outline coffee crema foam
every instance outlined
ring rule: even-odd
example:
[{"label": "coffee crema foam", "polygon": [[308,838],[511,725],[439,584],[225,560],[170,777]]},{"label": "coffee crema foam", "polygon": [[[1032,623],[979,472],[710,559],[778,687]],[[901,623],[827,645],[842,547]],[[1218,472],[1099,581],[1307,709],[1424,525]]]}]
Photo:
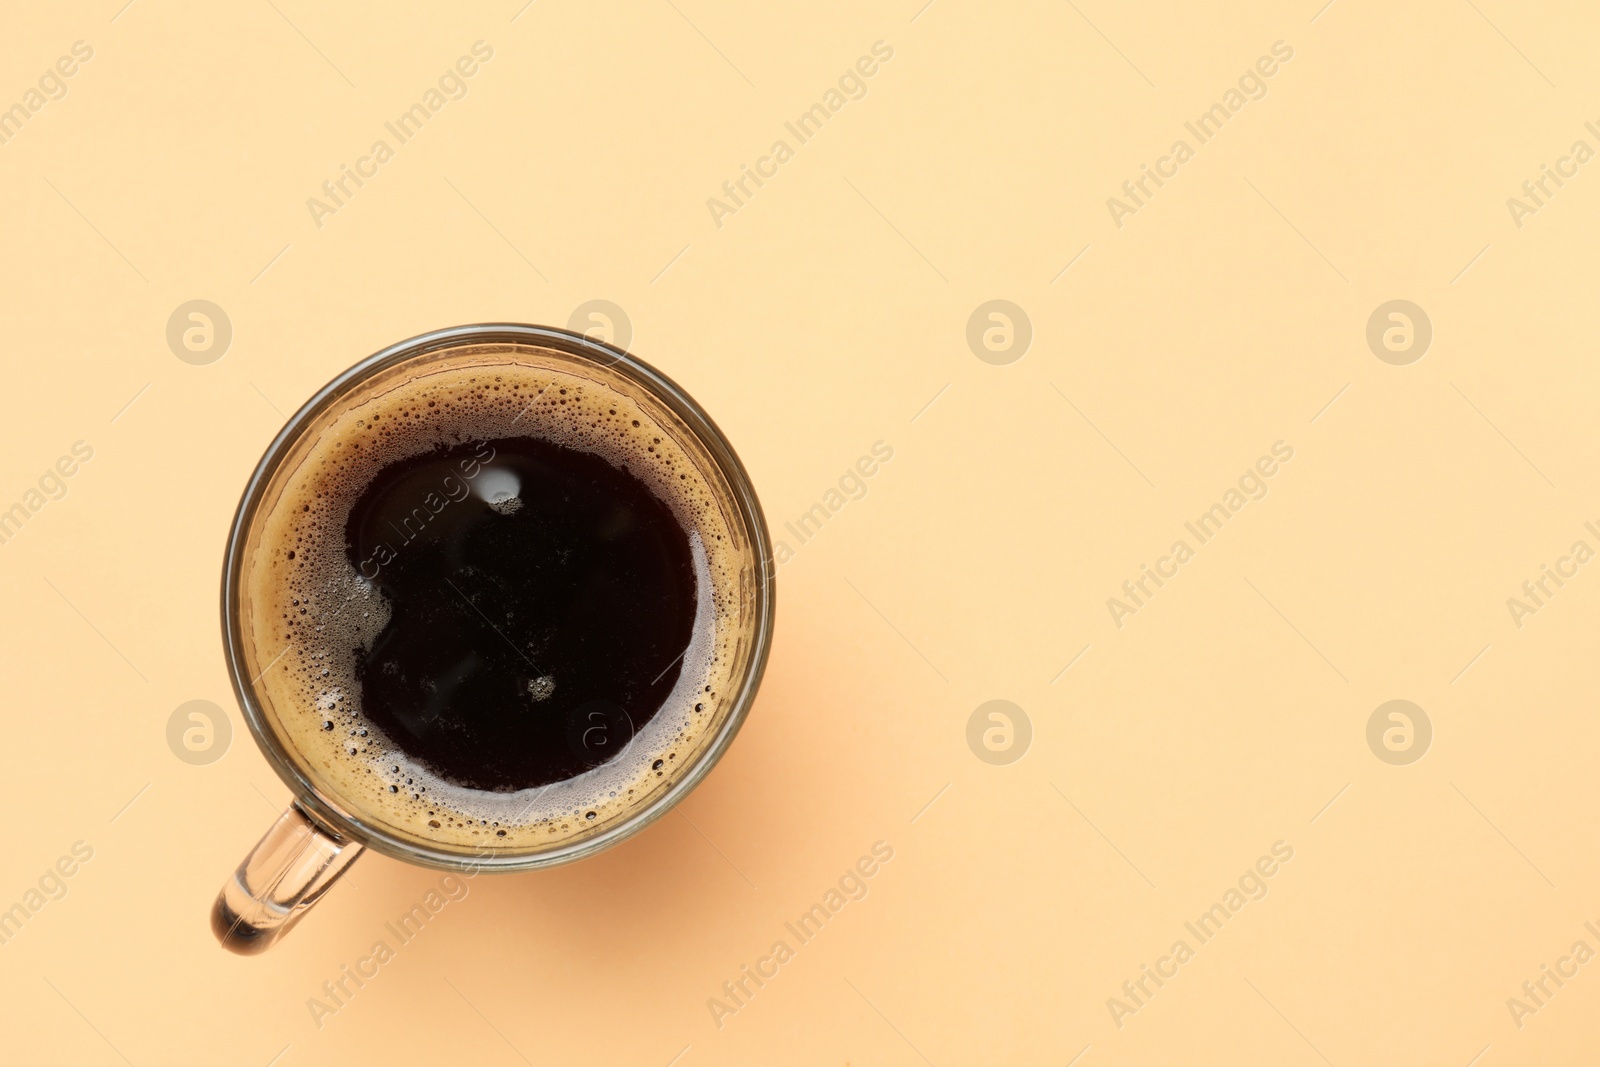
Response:
[{"label": "coffee crema foam", "polygon": [[[274,728],[318,787],[360,817],[434,844],[524,851],[550,847],[597,832],[651,799],[692,765],[726,719],[742,620],[737,592],[746,552],[701,470],[667,430],[631,397],[603,382],[549,367],[497,362],[442,369],[404,382],[326,422],[302,462],[287,476],[271,513],[261,520],[248,580],[249,633],[257,664],[269,665],[258,682]],[[346,518],[372,478],[387,465],[443,447],[517,436],[537,438],[599,456],[634,475],[669,507],[688,535],[696,574],[696,618],[677,682],[660,708],[619,756],[572,779],[508,793],[473,789],[448,781],[410,757],[361,712],[357,649],[368,649],[389,618],[389,605],[346,556]],[[463,478],[473,491],[493,503],[493,486]]]}]

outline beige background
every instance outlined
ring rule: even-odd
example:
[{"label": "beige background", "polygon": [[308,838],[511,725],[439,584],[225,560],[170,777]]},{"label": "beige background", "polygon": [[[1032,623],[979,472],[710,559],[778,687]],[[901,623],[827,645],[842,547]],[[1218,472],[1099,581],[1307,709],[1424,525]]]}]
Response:
[{"label": "beige background", "polygon": [[[0,107],[16,102],[79,39],[95,54],[0,151],[5,322],[0,508],[18,502],[78,439],[95,454],[0,552],[6,720],[0,908],[18,902],[77,840],[95,854],[0,952],[0,1058],[15,1064],[420,1062],[670,1064],[1558,1064],[1592,1059],[1600,966],[1591,962],[1518,1024],[1506,1002],[1600,925],[1595,633],[1600,569],[1587,565],[1519,629],[1505,603],[1600,520],[1592,308],[1600,164],[1590,164],[1518,228],[1505,202],[1600,120],[1599,21],[1583,4],[1468,0],[1110,4],[817,3],[783,9],[696,0],[339,6],[275,0],[217,7],[112,0],[9,12],[0,42]],[[226,524],[253,464],[289,413],[338,371],[384,345],[445,324],[509,319],[560,325],[596,297],[627,310],[636,353],[678,379],[714,414],[750,466],[777,536],[798,550],[781,569],[778,638],[758,706],[723,764],[676,814],[605,856],[549,873],[479,878],[319,1029],[306,1006],[441,877],[370,855],[281,947],[256,960],[221,953],[204,921],[216,887],[288,798],[238,720],[221,654],[215,603]],[[1280,439],[1295,457],[1121,629],[1105,604]],[[495,57],[335,215],[316,227],[306,204],[479,39]],[[1295,58],[1120,229],[1105,204],[1281,39]],[[895,56],[720,229],[705,204],[880,39]],[[717,1026],[707,1005],[880,839],[895,858],[743,1008]],[[1436,335],[1421,361],[1393,367],[1367,348],[1367,317],[1392,298],[1420,304]],[[192,298],[225,308],[235,337],[219,362],[190,366],[167,349],[167,317]],[[196,698],[227,707],[233,745],[208,766],[180,762],[165,741],[173,709]],[[1367,719],[1390,698],[1423,707],[1435,734],[1421,761],[1394,767],[1367,747]],[[990,298],[1025,308],[1034,342],[1009,366],[984,363],[966,345],[967,317]],[[994,698],[1023,708],[1033,733],[1024,759],[991,766],[967,746],[968,718]],[[783,531],[880,439],[895,457],[804,547]],[[1208,945],[1184,930],[1279,840],[1295,854]],[[1183,937],[1196,956],[1120,1027],[1106,1002]]]}]

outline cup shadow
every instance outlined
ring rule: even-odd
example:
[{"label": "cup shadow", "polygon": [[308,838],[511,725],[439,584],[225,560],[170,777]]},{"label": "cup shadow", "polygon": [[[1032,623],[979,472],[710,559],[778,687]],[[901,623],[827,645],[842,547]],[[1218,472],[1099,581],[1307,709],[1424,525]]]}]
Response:
[{"label": "cup shadow", "polygon": [[553,869],[474,878],[471,891],[477,899],[473,922],[494,928],[496,939],[529,947],[547,959],[573,958],[590,967],[595,957],[651,960],[699,939],[705,930],[725,923],[730,911],[756,903],[759,890],[695,824],[701,821],[683,811],[684,805],[760,804],[760,798],[743,793],[739,786],[717,788],[719,778],[750,781],[748,765],[741,773],[727,774],[729,762],[762,758],[758,746],[735,746],[691,795],[639,833],[606,851]]}]

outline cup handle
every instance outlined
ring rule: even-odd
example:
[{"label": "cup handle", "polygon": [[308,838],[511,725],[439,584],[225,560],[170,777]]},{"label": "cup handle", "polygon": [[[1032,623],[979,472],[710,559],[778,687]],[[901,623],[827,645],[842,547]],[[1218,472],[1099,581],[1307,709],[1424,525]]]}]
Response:
[{"label": "cup handle", "polygon": [[364,850],[362,844],[338,838],[312,820],[299,806],[292,803],[234,872],[217,897],[211,916],[212,928],[224,948],[246,956],[261,953],[277,941],[309,910]]}]

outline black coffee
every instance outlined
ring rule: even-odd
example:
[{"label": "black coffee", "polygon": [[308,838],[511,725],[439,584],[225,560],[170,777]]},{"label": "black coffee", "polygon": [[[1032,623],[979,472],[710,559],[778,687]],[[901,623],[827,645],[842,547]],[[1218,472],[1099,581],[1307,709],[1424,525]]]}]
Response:
[{"label": "black coffee", "polygon": [[605,830],[674,786],[724,727],[750,623],[739,590],[756,563],[696,445],[675,422],[624,389],[557,367],[506,361],[457,365],[398,381],[326,415],[258,526],[247,586],[250,654],[273,729],[317,787],[361,818],[449,849],[546,850]]},{"label": "black coffee", "polygon": [[354,649],[359,704],[367,719],[408,755],[450,783],[477,790],[507,791],[563,782],[612,759],[657,712],[677,681],[696,621],[696,576],[689,538],[671,509],[626,468],[547,440],[512,437],[433,450],[383,466],[354,501],[345,524],[346,556],[388,605],[388,620],[367,647]]}]

